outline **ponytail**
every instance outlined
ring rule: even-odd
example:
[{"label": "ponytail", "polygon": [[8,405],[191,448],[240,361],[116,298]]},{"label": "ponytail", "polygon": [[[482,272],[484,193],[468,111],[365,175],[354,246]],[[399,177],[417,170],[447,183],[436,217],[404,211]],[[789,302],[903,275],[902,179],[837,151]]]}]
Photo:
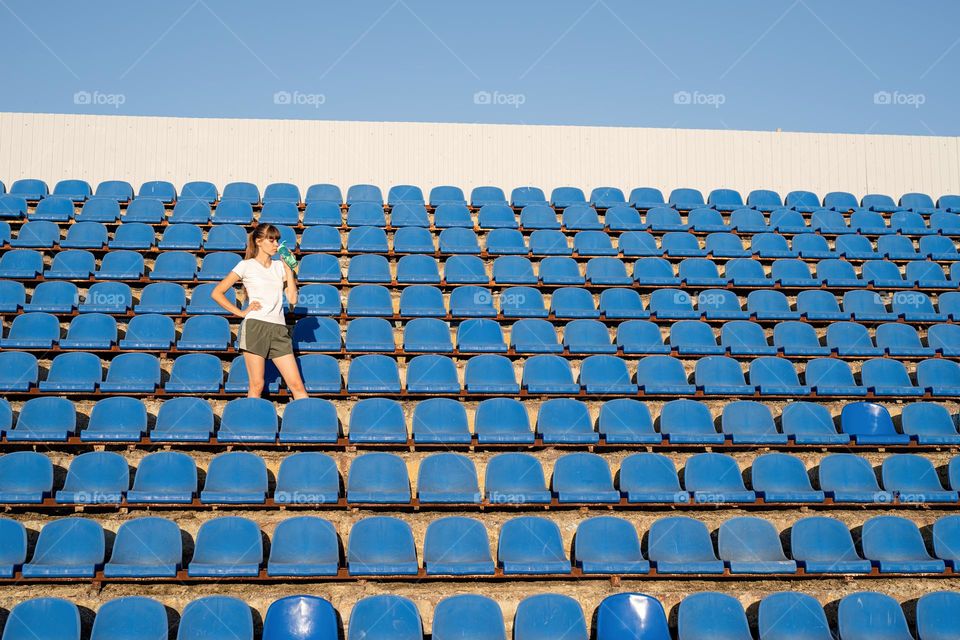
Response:
[{"label": "ponytail", "polygon": [[247,242],[245,252],[244,259],[250,259],[255,257],[257,253],[257,249],[256,242],[261,239],[280,239],[280,233],[278,228],[271,224],[264,224],[254,223],[254,224],[247,236]]}]

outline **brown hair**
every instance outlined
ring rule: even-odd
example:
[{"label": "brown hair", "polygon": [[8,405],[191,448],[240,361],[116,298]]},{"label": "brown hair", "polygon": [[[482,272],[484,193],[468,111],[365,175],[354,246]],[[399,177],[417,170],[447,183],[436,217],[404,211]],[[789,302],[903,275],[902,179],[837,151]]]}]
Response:
[{"label": "brown hair", "polygon": [[244,259],[248,259],[255,258],[257,251],[256,241],[263,239],[280,239],[280,234],[279,229],[271,224],[254,224],[247,238],[247,242]]}]

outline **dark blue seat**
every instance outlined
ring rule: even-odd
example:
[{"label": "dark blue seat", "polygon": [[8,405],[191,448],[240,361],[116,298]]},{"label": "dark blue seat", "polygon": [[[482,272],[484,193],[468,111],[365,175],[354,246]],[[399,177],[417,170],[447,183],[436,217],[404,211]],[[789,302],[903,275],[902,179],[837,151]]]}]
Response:
[{"label": "dark blue seat", "polygon": [[886,490],[896,492],[901,503],[936,503],[940,502],[955,503],[958,498],[958,492],[945,490],[931,461],[921,455],[907,454],[896,454],[884,459],[881,468],[882,484]]},{"label": "dark blue seat", "polygon": [[180,619],[178,637],[185,639],[204,638],[219,638],[235,640],[253,640],[253,619],[247,604],[236,598],[224,596],[207,596],[190,602],[184,609]]},{"label": "dark blue seat", "polygon": [[99,183],[97,187],[95,195],[99,197],[108,197],[114,199],[118,202],[123,203],[129,202],[133,197],[133,189],[129,182],[118,180],[107,180]]},{"label": "dark blue seat", "polygon": [[[300,251],[311,252],[316,251],[334,253],[339,253],[341,249],[341,243],[339,231],[334,227],[322,225],[308,227],[302,232],[299,245]],[[210,233],[214,233],[212,229]]]},{"label": "dark blue seat", "polygon": [[636,637],[652,640],[671,640],[671,635],[666,614],[662,604],[654,597],[639,593],[620,593],[605,597],[597,609],[595,628],[597,640],[615,640],[628,637],[632,634]]},{"label": "dark blue seat", "polygon": [[751,467],[751,484],[758,495],[765,503],[786,502],[822,503],[825,498],[824,492],[813,490],[805,465],[801,460],[791,455],[780,453],[766,453],[755,458]]},{"label": "dark blue seat", "polygon": [[46,455],[31,451],[15,451],[6,454],[0,458],[0,503],[40,503],[52,494],[53,480],[53,466],[51,460]]},{"label": "dark blue seat", "polygon": [[415,604],[405,597],[392,595],[376,595],[360,599],[352,609],[349,622],[350,631],[347,640],[363,640],[376,637],[386,640],[415,640],[423,635],[422,624]]},{"label": "dark blue seat", "polygon": [[0,281],[0,313],[8,314],[14,314],[26,304],[26,299],[25,288],[22,283],[13,281]]},{"label": "dark blue seat", "polygon": [[655,432],[649,410],[643,402],[626,398],[620,398],[603,403],[598,420],[598,430],[607,443],[631,443],[635,444],[644,443],[651,444],[660,443],[662,439],[661,435]]},{"label": "dark blue seat", "polygon": [[755,492],[746,489],[737,463],[732,457],[717,453],[699,453],[688,458],[684,470],[684,487],[693,494],[694,501],[698,503],[712,502],[721,503],[753,503],[756,499]]},{"label": "dark blue seat", "polygon": [[524,363],[522,385],[531,394],[576,394],[580,388],[574,381],[569,362],[560,356],[550,355],[538,355],[530,358]]},{"label": "dark blue seat", "polygon": [[95,280],[140,280],[144,274],[145,269],[143,256],[136,252],[129,250],[114,250],[104,255],[100,267],[95,274]]},{"label": "dark blue seat", "polygon": [[567,398],[554,398],[541,404],[538,411],[536,427],[537,431],[544,443],[550,444],[563,443],[597,443],[600,437],[593,429],[593,424],[587,405],[581,401]]},{"label": "dark blue seat", "polygon": [[203,259],[200,271],[197,275],[197,279],[203,281],[220,280],[227,276],[241,259],[238,254],[230,252],[214,252],[207,253]]},{"label": "dark blue seat", "polygon": [[611,237],[606,233],[602,231],[580,231],[575,234],[573,242],[573,251],[582,257],[589,256],[615,256],[619,252],[613,246]]},{"label": "dark blue seat", "polygon": [[721,287],[727,285],[727,280],[719,275],[719,271],[715,263],[711,260],[704,258],[688,258],[681,261],[678,268],[679,276],[684,285],[690,287]]},{"label": "dark blue seat", "polygon": [[[332,285],[313,284],[304,286],[299,289],[297,302],[293,309],[295,313],[305,315],[338,316],[342,311],[340,295]],[[364,315],[375,308],[381,297],[378,288],[372,292],[364,287],[376,287],[376,285],[362,285],[351,290],[351,294],[356,296],[354,303],[356,311],[362,311],[358,315]],[[386,315],[392,315],[392,307],[388,305]],[[363,289],[355,294],[354,289]]]},{"label": "dark blue seat", "polygon": [[571,563],[565,552],[559,528],[554,522],[540,517],[522,516],[510,519],[502,525],[498,543],[498,563],[506,575],[517,574],[568,574],[571,570]]},{"label": "dark blue seat", "polygon": [[[751,252],[756,255],[762,258],[774,258],[779,259],[796,258],[798,253],[789,248],[786,238],[778,233],[758,233],[751,238]],[[762,214],[753,211],[753,213],[762,219]],[[738,231],[746,231],[746,230],[738,228]]]},{"label": "dark blue seat", "polygon": [[400,295],[400,315],[406,317],[442,317],[447,313],[442,294],[438,288],[428,285],[414,285],[403,288]]},{"label": "dark blue seat", "polygon": [[209,465],[203,489],[200,493],[200,502],[206,504],[261,504],[265,501],[267,490],[267,471],[263,459],[256,455],[248,452],[233,451],[214,456]]},{"label": "dark blue seat", "polygon": [[695,393],[696,389],[695,385],[689,384],[687,375],[680,361],[670,356],[653,355],[641,359],[638,363],[636,378],[637,386],[647,395],[691,395]]},{"label": "dark blue seat", "polygon": [[572,353],[615,353],[617,349],[611,344],[607,327],[597,320],[575,320],[564,326],[564,346]]},{"label": "dark blue seat", "polygon": [[[164,231],[160,240],[157,245],[159,249],[166,251],[175,249],[198,250],[202,245],[202,231],[199,226],[178,221],[173,221]],[[206,222],[202,219],[201,223]]]},{"label": "dark blue seat", "polygon": [[855,574],[870,573],[871,563],[860,556],[855,547],[850,533],[844,523],[836,519],[819,516],[801,518],[792,525],[790,536],[790,544],[792,557],[807,574],[828,573],[848,573]]},{"label": "dark blue seat", "polygon": [[821,277],[812,277],[808,264],[802,260],[796,259],[778,259],[773,262],[771,268],[771,279],[775,281],[781,286],[787,288],[814,288],[819,287],[822,283]]},{"label": "dark blue seat", "polygon": [[882,356],[886,350],[875,345],[866,327],[858,323],[850,322],[839,322],[828,325],[826,336],[827,346],[841,356],[859,356],[863,357]]},{"label": "dark blue seat", "polygon": [[193,350],[214,351],[224,351],[229,347],[231,336],[230,327],[226,318],[216,315],[201,315],[188,318],[183,324],[181,337],[177,342],[177,349],[183,351]]},{"label": "dark blue seat", "polygon": [[468,360],[464,377],[464,383],[467,393],[498,394],[516,394],[520,392],[520,387],[514,374],[512,361],[503,356],[487,354],[472,357]]},{"label": "dark blue seat", "polygon": [[289,402],[284,410],[279,437],[281,443],[303,442],[318,443],[337,442],[340,436],[340,426],[335,408],[330,401],[318,398],[305,398]]},{"label": "dark blue seat", "polygon": [[[785,320],[796,319],[800,317],[800,312],[792,310],[784,294],[778,291],[770,291],[756,290],[750,292],[747,297],[746,312],[760,320]],[[828,293],[826,292],[801,292],[800,296],[806,293]],[[836,305],[835,299],[832,304]]]},{"label": "dark blue seat", "polygon": [[[117,531],[110,560],[104,567],[104,576],[109,577],[128,577],[137,578],[160,577],[175,577],[180,568],[182,555],[181,533],[177,524],[170,520],[159,517],[143,517],[123,522]],[[98,624],[103,610],[97,616]],[[164,611],[164,623],[167,618]]]},{"label": "dark blue seat", "polygon": [[712,541],[705,525],[701,522],[692,518],[681,516],[659,518],[651,525],[648,535],[648,557],[653,562],[658,574],[722,574],[724,569],[724,563],[716,557]]},{"label": "dark blue seat", "polygon": [[836,253],[849,260],[878,260],[882,258],[883,254],[875,250],[873,244],[867,237],[857,234],[846,233],[837,237],[835,243]]},{"label": "dark blue seat", "polygon": [[407,429],[402,409],[397,401],[380,398],[370,398],[358,401],[352,408],[349,425],[349,438],[351,442],[398,443],[407,441]]},{"label": "dark blue seat", "polygon": [[[418,571],[415,546],[412,532],[409,524],[397,518],[382,516],[372,516],[357,521],[350,530],[347,552],[347,565],[350,575],[416,575]],[[384,637],[378,635],[370,637]]]},{"label": "dark blue seat", "polygon": [[510,287],[500,292],[499,300],[500,314],[504,317],[547,317],[547,312],[545,308],[542,295],[538,289],[531,287]]},{"label": "dark blue seat", "polygon": [[432,398],[418,403],[414,409],[412,429],[414,442],[421,443],[466,444],[471,443],[471,434],[469,430],[466,412],[463,405],[455,400],[444,398]]},{"label": "dark blue seat", "polygon": [[275,442],[278,426],[278,418],[272,402],[261,398],[238,398],[230,401],[224,407],[219,430],[217,436],[219,442]]},{"label": "dark blue seat", "polygon": [[[267,576],[324,576],[337,575],[339,560],[339,546],[336,531],[331,523],[321,518],[312,516],[291,517],[279,523],[275,529],[271,541],[270,555],[267,564]],[[334,635],[336,631],[334,623]]]},{"label": "dark blue seat", "polygon": [[523,453],[503,453],[493,456],[487,463],[484,482],[486,499],[493,504],[533,504],[550,503],[551,493],[547,489],[543,470],[538,460],[531,455]]},{"label": "dark blue seat", "polygon": [[[434,352],[449,353],[453,351],[453,344],[451,338],[449,325],[444,321],[432,318],[417,318],[407,323],[404,329],[403,340],[403,349],[408,352]],[[339,336],[339,332],[335,335]]]},{"label": "dark blue seat", "polygon": [[717,547],[719,557],[729,566],[731,574],[794,574],[797,569],[796,561],[786,559],[780,540],[779,533],[769,521],[758,517],[735,517],[724,521],[719,527]]},{"label": "dark blue seat", "polygon": [[49,597],[38,597],[18,603],[11,610],[5,624],[3,635],[3,640],[35,640],[39,637],[46,638],[56,638],[60,640],[81,640],[81,625],[79,611],[74,604],[64,599]]},{"label": "dark blue seat", "polygon": [[15,427],[6,431],[6,437],[8,441],[65,441],[76,432],[76,411],[73,403],[63,397],[48,397],[31,398],[21,407]]},{"label": "dark blue seat", "polygon": [[[122,224],[117,229],[118,234],[125,224],[135,223],[151,225],[160,223],[164,218],[166,214],[164,205],[160,200],[149,198],[147,199],[136,199],[130,203],[123,212],[121,219]],[[151,245],[153,233],[151,228]],[[206,205],[207,210],[209,211],[209,205]]]},{"label": "dark blue seat", "polygon": [[[127,503],[191,503],[197,490],[198,479],[196,466],[192,458],[187,454],[171,451],[161,451],[146,455],[138,465],[132,488],[126,493]],[[192,400],[185,397],[179,400]],[[184,417],[189,420],[189,413]]]},{"label": "dark blue seat", "polygon": [[886,408],[877,404],[866,402],[848,403],[843,409],[841,415],[841,425],[842,431],[852,435],[858,444],[908,444],[909,436],[896,432],[891,418]]},{"label": "dark blue seat", "polygon": [[686,399],[681,399],[666,403],[661,409],[659,420],[659,432],[668,437],[671,443],[723,444],[725,438],[723,434],[717,432],[708,408],[703,403]]},{"label": "dark blue seat", "polygon": [[95,520],[77,517],[68,517],[47,522],[41,530],[30,562],[23,565],[22,574],[23,578],[92,578],[105,561],[105,544],[103,528]]},{"label": "dark blue seat", "polygon": [[463,455],[454,453],[437,453],[426,457],[421,461],[418,473],[418,497],[421,503],[480,503],[481,495],[475,467],[471,459]]},{"label": "dark blue seat", "polygon": [[374,503],[378,504],[409,503],[411,496],[406,467],[402,459],[392,454],[375,452],[361,455],[351,461],[346,487],[348,503]]},{"label": "dark blue seat", "polygon": [[[300,217],[297,203],[290,201],[278,200],[264,201],[258,220],[259,224],[288,225],[297,225]],[[246,206],[235,205],[242,215],[246,215],[246,209],[249,203],[241,203]],[[217,215],[220,214],[223,202],[217,210]],[[216,215],[212,222],[217,223]],[[335,224],[340,224],[338,219]]]},{"label": "dark blue seat", "polygon": [[591,453],[569,453],[558,458],[554,467],[552,482],[552,489],[561,503],[619,503],[620,493],[614,487],[612,475],[606,461],[601,456]]},{"label": "dark blue seat", "polygon": [[59,243],[61,248],[79,248],[102,249],[107,243],[107,231],[105,226],[101,222],[87,220],[87,221],[76,222],[69,227],[66,237]]},{"label": "dark blue seat", "polygon": [[665,207],[659,206],[647,210],[645,217],[645,221],[650,228],[655,231],[685,231],[689,228],[689,224],[684,224],[677,210],[670,207]]},{"label": "dark blue seat", "polygon": [[[225,224],[233,224],[246,226],[250,225],[253,219],[253,210],[250,203],[236,198],[226,199],[220,199],[210,220],[214,225]],[[201,223],[205,220],[196,220]]]},{"label": "dark blue seat", "polygon": [[642,555],[639,538],[636,531],[631,523],[620,518],[604,516],[585,519],[577,528],[574,545],[574,563],[586,574],[644,574],[649,572],[650,564]]},{"label": "dark blue seat", "polygon": [[874,471],[869,462],[858,456],[851,454],[831,454],[821,459],[818,473],[821,489],[836,502],[888,503],[892,502],[894,493],[887,491],[881,491]]},{"label": "dark blue seat", "polygon": [[960,444],[960,435],[957,431],[957,424],[955,419],[943,405],[918,401],[904,405],[901,415],[902,432],[921,444]]},{"label": "dark blue seat", "polygon": [[96,270],[93,254],[85,250],[69,250],[58,252],[54,257],[51,267],[44,272],[44,277],[48,279],[60,279],[83,280],[89,279]]},{"label": "dark blue seat", "polygon": [[214,431],[214,418],[212,409],[204,399],[179,397],[167,400],[162,404],[158,412],[156,425],[150,432],[151,441],[163,442],[178,441],[208,441]]},{"label": "dark blue seat", "polygon": [[614,285],[625,285],[629,286],[633,282],[632,278],[628,275],[625,264],[619,258],[605,257],[598,257],[589,259],[586,268],[586,281],[593,285],[601,285],[605,286]]},{"label": "dark blue seat", "polygon": [[[187,568],[188,577],[254,577],[258,575],[263,561],[263,549],[259,527],[252,521],[246,518],[235,516],[224,516],[203,522],[197,533],[193,556]],[[185,609],[181,623],[181,630],[188,612]]]},{"label": "dark blue seat", "polygon": [[642,318],[650,318],[650,311],[644,310],[642,300],[638,292],[628,288],[607,288],[600,292],[599,307],[600,313],[607,319]]},{"label": "dark blue seat", "polygon": [[[519,401],[511,398],[495,398],[481,401],[478,406],[474,421],[474,430],[480,443],[498,442],[513,443],[525,443],[532,444],[534,440],[534,435],[530,427],[529,417],[525,408]],[[468,376],[470,374],[468,362]]]},{"label": "dark blue seat", "polygon": [[753,401],[737,401],[725,405],[721,417],[721,427],[724,434],[731,436],[734,444],[767,444],[772,443],[787,444],[787,436],[777,432],[773,417],[768,406],[762,403]]},{"label": "dark blue seat", "polygon": [[751,252],[745,249],[739,236],[732,233],[722,232],[714,232],[707,236],[705,247],[708,253],[713,257],[746,258],[750,256]]},{"label": "dark blue seat", "polygon": [[841,599],[837,611],[838,626],[841,638],[845,640],[864,640],[880,638],[912,638],[908,625],[898,602],[888,595],[872,592],[861,592],[848,595]]},{"label": "dark blue seat", "polygon": [[145,406],[141,400],[121,396],[98,400],[91,411],[87,428],[80,433],[81,441],[137,442],[147,433],[147,414]]}]

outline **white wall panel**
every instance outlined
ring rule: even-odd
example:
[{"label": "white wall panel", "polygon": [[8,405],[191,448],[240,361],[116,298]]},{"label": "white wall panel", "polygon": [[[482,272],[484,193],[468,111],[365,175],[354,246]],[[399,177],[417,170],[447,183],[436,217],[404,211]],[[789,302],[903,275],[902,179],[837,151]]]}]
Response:
[{"label": "white wall panel", "polygon": [[821,194],[834,190],[887,193],[896,197],[905,192],[960,193],[960,138],[593,127],[260,120],[0,113],[0,178],[8,184],[21,177],[41,177],[51,185],[61,178],[80,177],[94,183],[107,179],[125,179],[135,184],[152,179],[170,180],[179,186],[190,180],[210,180],[221,186],[233,180],[249,180],[263,186],[272,181],[291,181],[303,188],[320,181],[342,185],[370,182],[387,189],[391,184],[412,183],[427,189],[438,184],[455,184],[466,189],[489,183],[508,189],[521,184],[535,184],[547,190],[559,185],[592,186],[655,186],[665,190],[678,186],[697,187],[705,192],[722,185],[746,193],[753,188],[772,188],[784,194],[793,189],[809,189]]}]

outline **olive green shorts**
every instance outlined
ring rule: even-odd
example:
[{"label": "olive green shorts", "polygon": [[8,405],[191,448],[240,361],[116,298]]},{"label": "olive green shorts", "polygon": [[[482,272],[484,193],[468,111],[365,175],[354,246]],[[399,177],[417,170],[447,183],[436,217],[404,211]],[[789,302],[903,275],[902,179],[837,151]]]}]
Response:
[{"label": "olive green shorts", "polygon": [[255,354],[267,359],[271,359],[293,353],[291,333],[289,326],[255,319],[246,319],[241,323],[239,335],[239,347],[241,351]]}]

